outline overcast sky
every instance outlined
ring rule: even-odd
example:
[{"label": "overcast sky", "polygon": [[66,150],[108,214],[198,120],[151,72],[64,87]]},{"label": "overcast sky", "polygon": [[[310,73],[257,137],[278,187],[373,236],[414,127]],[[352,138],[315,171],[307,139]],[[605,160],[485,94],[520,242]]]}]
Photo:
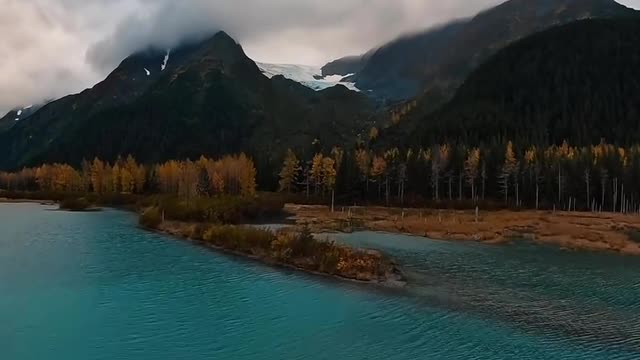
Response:
[{"label": "overcast sky", "polygon": [[[481,10],[497,4],[503,0],[0,0],[0,114],[20,105],[28,105],[49,98],[56,98],[91,86],[105,77],[126,56],[147,45],[169,48],[187,36],[196,36],[222,29],[238,40],[254,60],[264,62],[318,65],[345,55],[358,54],[407,32],[426,28],[452,19],[470,16]],[[640,0],[621,0],[626,6],[640,8]]]}]

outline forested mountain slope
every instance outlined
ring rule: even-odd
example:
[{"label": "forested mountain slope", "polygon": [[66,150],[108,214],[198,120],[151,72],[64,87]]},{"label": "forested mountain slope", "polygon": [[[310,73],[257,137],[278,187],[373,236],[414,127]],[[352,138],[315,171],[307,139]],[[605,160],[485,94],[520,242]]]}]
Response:
[{"label": "forested mountain slope", "polygon": [[360,90],[371,92],[377,98],[391,101],[407,99],[419,95],[423,90],[437,87],[445,90],[456,87],[461,84],[468,74],[492,55],[514,41],[557,25],[588,18],[612,18],[637,16],[637,12],[611,0],[509,0],[500,5],[482,12],[470,19],[456,21],[421,33],[404,36],[368,53],[361,57],[339,59],[325,66],[324,72],[344,74],[358,70],[352,80]]},{"label": "forested mountain slope", "polygon": [[499,142],[509,139],[519,143],[541,144],[560,143],[565,140],[577,145],[597,144],[602,139],[617,144],[634,144],[640,142],[640,42],[640,21],[628,19],[612,20],[585,20],[554,28],[522,40],[501,51],[471,74],[451,101],[439,110],[421,121],[414,142],[425,144],[447,140],[468,144]]}]

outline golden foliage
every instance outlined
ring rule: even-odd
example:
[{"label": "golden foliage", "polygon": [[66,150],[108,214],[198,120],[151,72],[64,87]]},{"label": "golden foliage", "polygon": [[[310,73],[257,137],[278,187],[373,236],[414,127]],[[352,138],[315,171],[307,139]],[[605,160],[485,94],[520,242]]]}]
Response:
[{"label": "golden foliage", "polygon": [[371,158],[369,154],[366,150],[362,149],[358,149],[356,152],[355,156],[356,164],[363,178],[369,177],[368,176],[370,170],[371,162]]},{"label": "golden foliage", "polygon": [[371,176],[376,177],[380,177],[384,175],[386,173],[387,169],[387,163],[385,159],[383,157],[375,156],[373,160],[373,163],[371,171]]},{"label": "golden foliage", "polygon": [[326,190],[330,190],[334,189],[336,182],[337,172],[335,166],[335,160],[329,157],[325,157],[322,161],[322,169],[323,185]]},{"label": "golden foliage", "polygon": [[513,142],[509,141],[506,148],[505,155],[505,159],[504,163],[503,168],[504,173],[509,174],[514,174],[517,170],[518,165],[518,161],[516,157],[516,155],[513,149]]},{"label": "golden foliage", "polygon": [[289,148],[284,160],[282,168],[279,175],[280,177],[279,185],[280,191],[292,192],[294,189],[296,181],[301,169],[300,162],[294,152]]},{"label": "golden foliage", "polygon": [[378,138],[379,134],[379,130],[375,127],[372,127],[369,132],[369,137],[370,141],[374,141]]},{"label": "golden foliage", "polygon": [[479,173],[480,157],[480,151],[477,147],[468,151],[467,157],[464,164],[465,173],[469,184],[473,184]]},{"label": "golden foliage", "polygon": [[196,162],[171,160],[164,163],[150,167],[153,171],[149,172],[147,167],[138,163],[133,156],[128,156],[125,161],[119,157],[113,165],[96,158],[91,162],[83,161],[81,172],[66,164],[46,164],[36,168],[24,169],[16,173],[8,173],[0,172],[0,187],[11,190],[17,187],[27,189],[31,183],[41,191],[69,192],[122,193],[141,193],[145,191],[148,173],[154,174],[160,192],[164,193],[179,194],[186,197],[196,196],[199,170],[204,168],[209,173],[212,187],[217,194],[252,196],[256,195],[256,171],[252,160],[243,154],[235,156],[226,156],[218,160],[214,160],[203,157]]}]

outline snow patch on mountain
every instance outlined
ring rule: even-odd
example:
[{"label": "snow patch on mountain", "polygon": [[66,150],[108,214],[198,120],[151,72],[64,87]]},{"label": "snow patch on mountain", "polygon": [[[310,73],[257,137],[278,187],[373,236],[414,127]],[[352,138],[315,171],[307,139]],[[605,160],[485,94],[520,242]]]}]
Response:
[{"label": "snow patch on mountain", "polygon": [[161,71],[164,71],[166,68],[169,58],[171,49],[168,49],[166,54],[164,58],[163,64],[161,66]]},{"label": "snow patch on mountain", "polygon": [[23,120],[27,120],[33,113],[39,109],[43,105],[33,106],[35,105],[31,105],[24,107],[19,107],[9,111],[4,116],[0,116],[0,128],[6,129],[11,127],[13,124]]},{"label": "snow patch on mountain", "polygon": [[346,76],[336,75],[322,77],[321,67],[303,65],[283,64],[278,64],[256,63],[265,76],[270,78],[274,76],[281,75],[289,79],[300,83],[308,87],[317,91],[329,88],[338,85],[342,85],[351,90],[359,92],[354,83],[344,81],[344,79],[352,75],[352,74]]},{"label": "snow patch on mountain", "polygon": [[146,68],[144,68],[144,72],[145,71],[147,76],[150,76],[151,74],[151,72]]}]

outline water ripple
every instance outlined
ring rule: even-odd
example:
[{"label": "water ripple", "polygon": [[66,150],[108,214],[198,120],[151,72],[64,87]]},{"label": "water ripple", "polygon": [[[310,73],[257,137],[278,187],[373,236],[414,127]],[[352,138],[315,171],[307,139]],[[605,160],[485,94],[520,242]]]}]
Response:
[{"label": "water ripple", "polygon": [[400,236],[366,233],[346,235],[341,241],[385,250],[405,265],[413,285],[405,293],[390,293],[357,284],[344,283],[268,266],[240,258],[227,256],[181,241],[136,229],[134,216],[118,211],[84,214],[43,211],[36,205],[0,205],[0,325],[0,358],[15,360],[52,358],[83,359],[424,359],[640,359],[640,264],[637,259],[595,254],[568,253],[524,244],[510,248],[433,241]]}]

